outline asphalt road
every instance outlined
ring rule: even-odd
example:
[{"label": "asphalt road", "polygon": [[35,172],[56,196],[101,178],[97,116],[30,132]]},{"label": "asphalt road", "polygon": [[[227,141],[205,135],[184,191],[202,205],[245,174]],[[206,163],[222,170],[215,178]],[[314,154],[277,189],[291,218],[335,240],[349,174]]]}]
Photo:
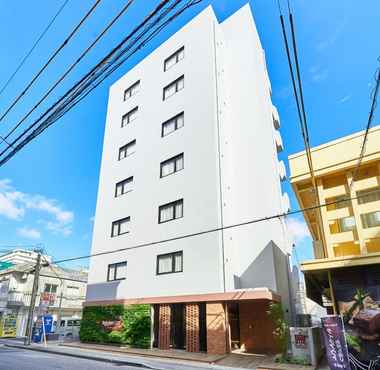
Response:
[{"label": "asphalt road", "polygon": [[119,364],[111,364],[102,362],[71,357],[44,353],[27,350],[5,347],[0,345],[0,370],[50,370],[54,369],[71,370],[97,370],[110,369],[133,370],[137,369],[141,370],[143,368],[139,367],[123,366]]}]

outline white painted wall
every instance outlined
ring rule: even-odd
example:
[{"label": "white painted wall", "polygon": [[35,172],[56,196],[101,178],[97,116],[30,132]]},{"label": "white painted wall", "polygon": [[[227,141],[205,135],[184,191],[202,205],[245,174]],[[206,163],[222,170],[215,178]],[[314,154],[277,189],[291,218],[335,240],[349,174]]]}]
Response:
[{"label": "white painted wall", "polygon": [[[173,237],[237,223],[282,212],[280,177],[275,143],[269,80],[266,71],[264,54],[257,34],[249,6],[246,6],[219,25],[210,6],[111,87],[109,101],[93,239],[92,253],[131,247],[139,244]],[[260,284],[278,291],[273,252],[269,269],[262,265],[253,274],[251,269],[266,246],[276,245],[285,252],[284,226],[277,220],[249,226],[120,252],[92,258],[89,275],[88,300],[216,292],[258,286],[255,274],[267,276]],[[156,276],[156,255],[183,250],[184,258],[184,271],[180,273]],[[180,198],[184,198],[184,218],[158,225],[158,206]],[[162,180],[159,176],[160,162],[184,151],[185,169]],[[185,127],[161,139],[161,123],[183,110],[185,111]],[[116,283],[106,283],[108,264],[128,260],[126,280]],[[185,89],[166,101],[162,102],[162,88],[183,74],[185,75]],[[131,217],[129,234],[111,238],[111,222],[127,216]],[[115,185],[118,181],[134,175],[134,191],[114,199]],[[185,45],[185,58],[167,72],[163,71],[164,59]],[[117,161],[118,147],[137,139],[136,153],[121,161]],[[136,106],[140,106],[138,119],[121,129],[121,116]],[[139,93],[124,103],[123,91],[137,80],[141,81]],[[223,254],[225,259],[225,281],[223,270]]]}]

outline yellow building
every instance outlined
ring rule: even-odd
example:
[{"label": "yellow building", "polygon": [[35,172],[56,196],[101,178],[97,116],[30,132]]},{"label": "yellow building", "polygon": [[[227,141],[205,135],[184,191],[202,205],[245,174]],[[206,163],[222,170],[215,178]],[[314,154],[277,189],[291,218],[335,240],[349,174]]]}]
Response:
[{"label": "yellow building", "polygon": [[365,132],[356,133],[324,144],[311,149],[317,192],[313,188],[305,151],[289,156],[290,172],[290,181],[301,208],[309,208],[316,205],[319,196],[319,203],[326,206],[306,211],[304,215],[313,239],[314,260],[301,262],[301,268],[305,275],[307,290],[309,297],[322,303],[322,295],[326,296],[335,303],[335,308],[339,310],[335,289],[344,294],[345,272],[359,281],[358,286],[362,286],[369,279],[371,285],[376,280],[371,272],[371,277],[363,276],[362,270],[380,272],[380,126],[376,126],[369,131],[365,154],[358,171],[356,170]]}]

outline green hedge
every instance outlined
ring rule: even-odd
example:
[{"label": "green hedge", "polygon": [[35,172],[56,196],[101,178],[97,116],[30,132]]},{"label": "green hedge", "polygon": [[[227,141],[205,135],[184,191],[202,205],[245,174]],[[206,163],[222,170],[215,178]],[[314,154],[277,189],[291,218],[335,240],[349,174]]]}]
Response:
[{"label": "green hedge", "polygon": [[[109,343],[124,344],[140,348],[149,348],[151,339],[151,330],[150,305],[131,305],[127,306],[119,305],[112,305],[110,306],[97,306],[85,307],[83,311],[83,316],[80,329],[80,339],[82,342],[103,343]],[[122,320],[123,325],[122,329],[117,331],[109,331],[101,324],[105,321],[117,321]]]}]

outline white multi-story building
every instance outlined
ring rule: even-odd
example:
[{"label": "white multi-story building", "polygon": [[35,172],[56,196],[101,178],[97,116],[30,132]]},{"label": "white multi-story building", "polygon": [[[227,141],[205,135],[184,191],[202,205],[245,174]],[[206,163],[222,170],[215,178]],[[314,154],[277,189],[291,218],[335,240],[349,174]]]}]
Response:
[{"label": "white multi-story building", "polygon": [[[114,84],[110,91],[92,247],[92,253],[120,251],[91,258],[86,305],[148,303],[154,306],[154,344],[161,348],[185,348],[190,351],[206,350],[210,353],[223,353],[233,347],[240,346],[257,352],[273,350],[272,329],[266,314],[268,302],[281,300],[290,317],[287,242],[283,220],[275,219],[233,227],[229,226],[288,211],[289,201],[282,193],[280,181],[285,177],[284,164],[278,160],[277,153],[282,150],[278,113],[271,101],[271,89],[263,51],[249,5],[246,5],[223,22],[218,22],[212,8],[208,7]],[[184,328],[190,324],[196,327],[195,333]]]}]

